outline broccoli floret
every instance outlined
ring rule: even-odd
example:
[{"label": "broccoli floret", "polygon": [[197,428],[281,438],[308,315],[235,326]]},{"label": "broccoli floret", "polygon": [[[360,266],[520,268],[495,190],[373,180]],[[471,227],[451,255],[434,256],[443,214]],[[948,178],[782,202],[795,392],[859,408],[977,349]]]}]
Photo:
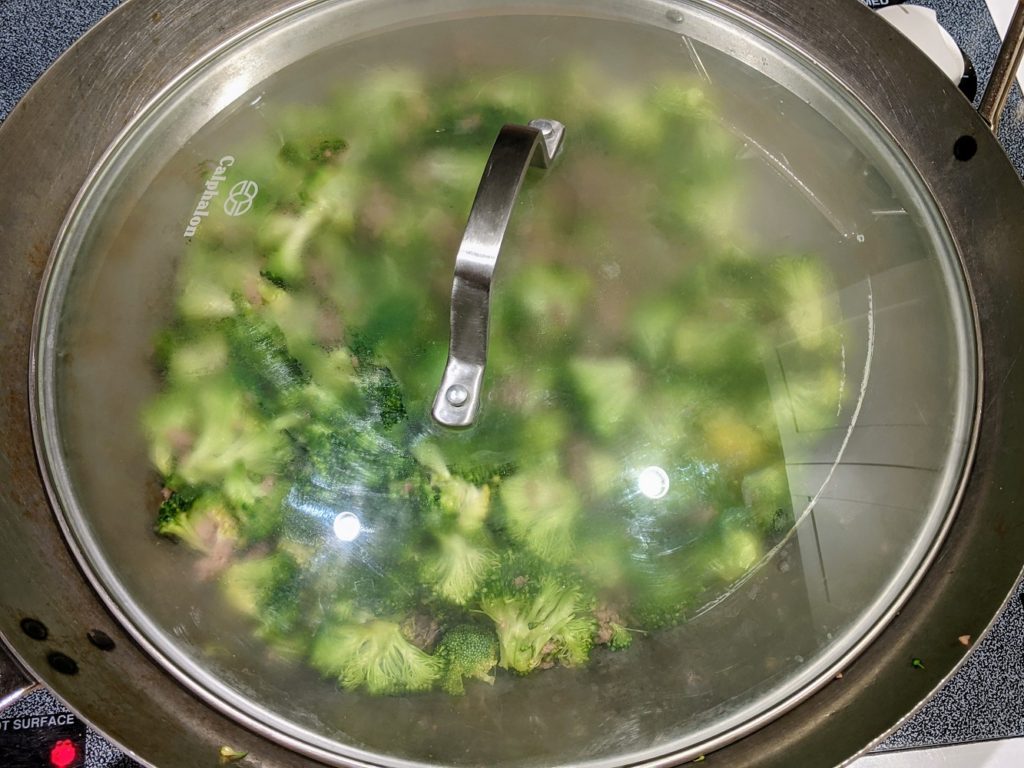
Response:
[{"label": "broccoli floret", "polygon": [[664,555],[656,554],[639,558],[632,565],[629,588],[632,599],[628,612],[629,626],[647,630],[660,629],[678,625],[699,600],[707,585],[713,578],[713,568],[709,561],[718,553],[718,537],[711,535]]},{"label": "broccoli floret", "polygon": [[314,640],[310,658],[311,663],[322,672],[336,678],[343,687],[349,690],[364,688],[371,694],[386,695],[429,690],[437,680],[443,666],[439,658],[427,654],[404,638],[398,623],[373,619],[362,623],[348,623],[324,627]]},{"label": "broccoli floret", "polygon": [[459,530],[467,534],[473,534],[481,528],[489,512],[490,504],[490,486],[486,484],[479,485],[451,473],[439,448],[432,443],[426,442],[415,446],[413,453],[422,466],[430,471],[430,485],[436,491],[435,496],[442,513],[454,521]]},{"label": "broccoli floret", "polygon": [[711,558],[710,567],[723,581],[732,582],[743,576],[762,556],[762,547],[760,538],[753,532],[734,524],[726,526],[722,532],[720,546],[716,554]]},{"label": "broccoli floret", "polygon": [[634,364],[624,358],[577,358],[569,361],[568,370],[575,388],[583,404],[588,423],[599,436],[607,438],[614,436],[623,426],[634,421],[640,389],[640,384]]},{"label": "broccoli floret", "polygon": [[356,488],[385,491],[391,482],[408,479],[415,465],[402,447],[364,421],[353,418],[351,414],[340,410],[318,424],[305,425],[295,430],[294,435],[305,450],[308,468],[315,484],[325,489],[340,490]]},{"label": "broccoli floret", "polygon": [[431,583],[436,594],[445,599],[463,606],[476,592],[483,578],[496,561],[494,553],[489,549],[471,542],[464,536],[458,533],[442,535],[439,540],[439,552],[429,560],[424,573],[426,580]]},{"label": "broccoli floret", "polygon": [[744,416],[732,409],[721,408],[712,412],[703,424],[704,437],[709,451],[716,461],[732,469],[743,470],[763,463],[769,447],[765,437],[749,424]]},{"label": "broccoli floret", "polygon": [[522,542],[536,555],[552,562],[563,563],[572,556],[575,546],[575,525],[581,506],[577,491],[559,472],[545,467],[521,473],[506,480],[501,486],[500,493],[509,530],[514,537]]},{"label": "broccoli floret", "polygon": [[274,534],[282,525],[285,513],[284,502],[289,487],[272,476],[263,480],[258,487],[259,495],[250,503],[241,505],[238,516],[239,529],[244,540],[249,543],[265,540]]},{"label": "broccoli floret", "polygon": [[785,257],[777,260],[773,266],[777,304],[795,338],[801,346],[812,348],[817,347],[827,340],[826,331],[832,324],[833,305],[836,300],[828,298],[832,287],[827,271],[819,260],[811,257]]},{"label": "broccoli floret", "polygon": [[614,651],[626,649],[632,644],[633,637],[629,630],[625,627],[619,624],[611,623],[612,635],[607,645],[610,649]]},{"label": "broccoli floret", "polygon": [[298,598],[301,588],[299,567],[293,558],[284,552],[276,552],[268,556],[241,560],[229,566],[220,578],[220,586],[226,602],[240,612],[258,622],[257,635],[285,656],[294,658],[302,655],[308,642],[307,635],[299,629],[302,617],[302,610]]},{"label": "broccoli floret", "polygon": [[372,337],[364,331],[351,331],[349,335],[348,346],[356,371],[358,383],[370,412],[379,422],[386,430],[408,418],[401,385],[389,367],[374,362],[375,348]]},{"label": "broccoli floret", "polygon": [[273,481],[272,477],[268,478],[252,474],[243,464],[237,464],[224,474],[221,490],[225,498],[236,509],[247,509],[252,508],[265,496]]},{"label": "broccoli floret", "polygon": [[581,664],[587,660],[593,641],[596,624],[591,614],[594,600],[585,595],[582,585],[570,576],[552,571],[534,559],[511,555],[505,558],[481,590],[480,609],[494,622],[499,640],[499,666],[524,675],[541,666],[547,666],[557,661],[570,665]]},{"label": "broccoli floret", "polygon": [[401,386],[389,368],[376,365],[368,365],[364,363],[358,367],[359,382],[371,412],[385,429],[389,428],[405,420],[407,415],[404,403]]},{"label": "broccoli floret", "polygon": [[180,317],[188,321],[216,321],[230,318],[237,310],[234,297],[240,287],[253,277],[258,278],[258,267],[255,261],[238,255],[226,260],[215,246],[208,251],[201,246],[190,250],[181,269],[181,285],[177,303]]},{"label": "broccoli floret", "polygon": [[148,440],[150,457],[157,470],[165,477],[172,475],[180,458],[191,451],[196,439],[196,424],[199,415],[195,412],[195,403],[191,389],[172,389],[149,404],[142,415],[143,426]]},{"label": "broccoli floret", "polygon": [[[419,584],[417,570],[408,564],[383,557],[375,557],[368,553],[368,562],[350,563],[344,570],[344,577],[348,582],[345,591],[359,608],[378,618],[398,618],[409,613],[422,599],[424,592]],[[393,553],[385,552],[385,556]]]},{"label": "broccoli floret", "polygon": [[671,349],[673,337],[679,325],[679,298],[674,296],[670,299],[646,303],[636,310],[631,319],[631,332],[633,344],[637,350],[646,360],[656,363]]},{"label": "broccoli floret", "polygon": [[178,518],[186,515],[198,498],[198,494],[195,490],[187,488],[182,490],[172,491],[160,505],[155,528],[159,534],[162,528],[176,524]]},{"label": "broccoli floret", "polygon": [[632,642],[632,635],[629,629],[621,624],[618,611],[608,606],[600,606],[594,612],[594,617],[597,623],[597,629],[594,639],[595,644],[605,645],[612,650],[621,650],[630,646]]},{"label": "broccoli floret", "polygon": [[293,558],[281,551],[268,556],[252,558],[239,561],[231,565],[222,576],[220,582],[223,593],[228,603],[241,613],[251,617],[258,618],[272,605],[291,594],[298,574],[298,567]]},{"label": "broccoli floret", "polygon": [[208,494],[188,502],[187,497],[179,501],[174,501],[179,495],[175,494],[162,505],[155,529],[161,535],[179,540],[195,551],[210,555],[230,555],[234,550],[239,538],[238,526],[234,518],[230,515],[221,498],[215,494]]},{"label": "broccoli floret", "polygon": [[303,256],[311,240],[322,225],[327,214],[327,209],[312,203],[299,215],[276,211],[265,218],[262,236],[267,239],[263,247],[267,253],[265,270],[270,272],[288,284],[297,284],[306,276]]},{"label": "broccoli floret", "polygon": [[469,464],[456,464],[451,467],[451,473],[476,486],[483,486],[497,483],[515,474],[517,470],[516,462],[506,461],[502,462]]},{"label": "broccoli floret", "polygon": [[173,346],[169,344],[163,353],[165,357],[164,370],[168,380],[178,384],[186,385],[191,382],[219,373],[226,368],[228,360],[228,347],[223,336],[219,333],[208,333],[187,341],[179,340]]},{"label": "broccoli floret", "polygon": [[465,693],[464,678],[478,679],[492,685],[494,681],[493,669],[498,664],[498,641],[493,631],[476,625],[460,625],[446,631],[435,654],[444,661],[445,666],[441,678],[441,688],[451,695],[461,695]]},{"label": "broccoli floret", "polygon": [[490,487],[486,485],[479,487],[459,477],[451,476],[440,483],[440,504],[447,513],[454,515],[459,529],[467,533],[472,533],[479,530],[487,516],[490,504]]},{"label": "broccoli floret", "polygon": [[676,326],[670,346],[673,360],[684,369],[691,372],[714,377],[727,383],[751,379],[759,386],[763,386],[763,372],[761,340],[750,331],[750,323],[746,321],[725,322],[709,317],[697,319]]},{"label": "broccoli floret", "polygon": [[253,381],[267,397],[276,398],[306,383],[310,378],[297,360],[289,354],[284,335],[277,326],[269,324],[250,310],[240,306],[237,314],[230,322],[228,337],[232,360],[241,378]]},{"label": "broccoli floret", "polygon": [[231,378],[218,378],[203,382],[203,386],[173,389],[150,405],[144,415],[144,425],[149,438],[151,455],[158,469],[167,477],[173,473],[190,485],[220,486],[228,475],[241,466],[245,472],[261,478],[277,473],[288,458],[289,448],[287,438],[258,415],[243,390]]},{"label": "broccoli floret", "polygon": [[287,289],[287,282],[279,275],[270,270],[263,270],[259,273],[261,277],[276,287],[282,289]]},{"label": "broccoli floret", "polygon": [[324,164],[337,160],[344,152],[348,148],[348,144],[344,139],[338,138],[321,140],[310,152],[309,156],[311,161],[318,164]]},{"label": "broccoli floret", "polygon": [[676,601],[666,603],[644,596],[638,600],[636,604],[631,607],[631,614],[634,622],[649,630],[657,630],[671,627],[680,624],[685,616],[685,605]]},{"label": "broccoli floret", "polygon": [[742,482],[742,493],[744,502],[757,526],[766,533],[783,534],[787,521],[792,519],[792,503],[785,466],[773,465],[746,476]]}]

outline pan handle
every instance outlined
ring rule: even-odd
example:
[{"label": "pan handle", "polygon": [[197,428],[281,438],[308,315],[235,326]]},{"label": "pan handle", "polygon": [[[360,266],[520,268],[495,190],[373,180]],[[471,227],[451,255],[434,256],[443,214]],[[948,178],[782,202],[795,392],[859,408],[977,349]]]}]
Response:
[{"label": "pan handle", "polygon": [[1024,0],[1018,0],[1017,4],[993,68],[992,73],[978,109],[979,113],[993,132],[997,131],[998,125],[1024,53]]},{"label": "pan handle", "polygon": [[9,653],[0,637],[0,713],[19,700],[38,686],[23,668]]},{"label": "pan handle", "polygon": [[548,168],[561,150],[565,127],[555,120],[535,120],[526,125],[506,125],[500,131],[487,162],[456,259],[450,311],[450,341],[448,361],[433,405],[432,416],[437,423],[447,427],[464,428],[473,424],[480,406],[482,384],[487,355],[490,292],[494,270],[516,198],[530,164]]}]

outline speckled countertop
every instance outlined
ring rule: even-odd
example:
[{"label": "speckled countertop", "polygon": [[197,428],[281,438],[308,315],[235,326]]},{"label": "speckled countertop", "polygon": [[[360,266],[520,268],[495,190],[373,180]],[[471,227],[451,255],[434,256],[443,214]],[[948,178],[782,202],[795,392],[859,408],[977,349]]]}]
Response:
[{"label": "speckled countertop", "polygon": [[[1024,736],[1024,591],[1018,586],[1015,596],[988,636],[981,641],[959,671],[925,706],[883,744],[881,749],[901,749],[1018,736]],[[30,85],[54,59],[94,23],[118,3],[114,0],[0,0],[0,119],[7,115]],[[987,81],[999,42],[997,31],[983,0],[918,0],[918,4],[934,8],[943,24],[976,65],[979,81],[979,95]],[[1019,173],[1024,173],[1024,103],[1015,87],[1001,126],[1000,137]]]}]

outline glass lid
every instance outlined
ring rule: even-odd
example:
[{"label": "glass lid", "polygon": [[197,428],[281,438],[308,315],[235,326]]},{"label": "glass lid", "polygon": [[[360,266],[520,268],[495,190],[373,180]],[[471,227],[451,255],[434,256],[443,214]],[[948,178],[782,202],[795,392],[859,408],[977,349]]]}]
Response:
[{"label": "glass lid", "polygon": [[707,4],[379,2],[321,2],[278,16],[197,65],[148,108],[106,157],[71,213],[40,305],[35,420],[44,469],[62,518],[88,575],[126,626],[171,672],[204,698],[275,739],[327,762],[361,761],[382,765],[616,765],[690,756],[744,734],[827,682],[886,623],[928,563],[948,523],[972,437],[976,349],[966,287],[940,217],[908,162],[852,97],[796,52]]}]

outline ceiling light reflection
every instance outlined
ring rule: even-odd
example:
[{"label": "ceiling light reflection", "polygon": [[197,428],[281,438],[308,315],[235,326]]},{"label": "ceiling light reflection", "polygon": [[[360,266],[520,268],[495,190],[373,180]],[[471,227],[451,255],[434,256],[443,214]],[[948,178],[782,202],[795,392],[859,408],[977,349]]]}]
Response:
[{"label": "ceiling light reflection", "polygon": [[638,489],[641,494],[651,499],[658,499],[662,498],[667,494],[670,484],[669,478],[665,470],[657,466],[649,466],[640,472],[638,478]]},{"label": "ceiling light reflection", "polygon": [[359,535],[361,531],[361,524],[359,518],[354,514],[350,512],[342,512],[337,515],[333,522],[333,531],[338,539],[345,542],[350,542],[355,540]]}]

